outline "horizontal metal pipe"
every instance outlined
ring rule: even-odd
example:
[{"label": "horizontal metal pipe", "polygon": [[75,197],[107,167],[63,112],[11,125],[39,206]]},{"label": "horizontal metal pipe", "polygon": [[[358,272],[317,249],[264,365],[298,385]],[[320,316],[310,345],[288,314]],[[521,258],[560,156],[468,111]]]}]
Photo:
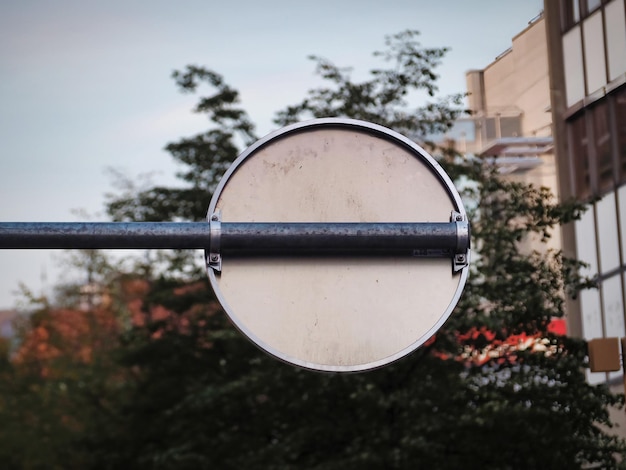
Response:
[{"label": "horizontal metal pipe", "polygon": [[99,222],[95,223],[31,222],[17,222],[13,223],[0,223],[0,248],[53,249],[146,249],[161,248],[182,249],[209,248],[209,224],[205,222],[187,223],[165,222]]},{"label": "horizontal metal pipe", "polygon": [[[397,254],[414,254],[418,252],[431,255],[440,254],[450,255],[458,251],[458,231],[456,222],[444,223],[227,223],[221,222],[221,254],[225,256],[239,256],[315,254],[362,254],[366,255]],[[467,247],[460,249],[466,252]]]},{"label": "horizontal metal pipe", "polygon": [[[222,222],[219,231],[219,252],[226,256],[257,256],[311,254],[342,254],[359,253],[384,254],[413,253],[449,255],[466,251],[469,247],[469,237],[466,222],[427,223],[244,223]],[[59,223],[17,222],[13,223],[0,223],[0,248],[25,249],[145,249],[161,248],[178,249],[211,249],[211,233],[210,224],[205,222],[185,223],[165,222]]]}]

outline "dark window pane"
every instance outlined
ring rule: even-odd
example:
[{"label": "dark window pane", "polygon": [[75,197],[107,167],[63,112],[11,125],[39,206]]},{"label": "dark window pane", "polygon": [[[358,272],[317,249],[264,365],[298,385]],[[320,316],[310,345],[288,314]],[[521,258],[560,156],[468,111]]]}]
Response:
[{"label": "dark window pane", "polygon": [[605,193],[612,189],[614,185],[614,169],[611,148],[611,143],[608,119],[608,111],[607,100],[604,99],[599,103],[590,109],[590,116],[592,121],[593,143],[598,180],[599,189],[601,193]]},{"label": "dark window pane", "polygon": [[583,0],[583,15],[586,16],[590,14],[594,11],[601,6],[601,0]]},{"label": "dark window pane", "polygon": [[501,117],[500,120],[501,137],[514,137],[521,136],[521,121],[520,117]]},{"label": "dark window pane", "polygon": [[622,86],[621,89],[616,92],[614,96],[616,133],[618,156],[620,164],[620,183],[626,183],[626,86]]},{"label": "dark window pane", "polygon": [[571,120],[567,122],[567,131],[568,129],[570,159],[574,172],[575,193],[580,199],[585,199],[591,196],[591,189],[590,170],[587,143],[587,136],[584,113],[580,113]]},{"label": "dark window pane", "polygon": [[487,141],[489,141],[493,140],[497,138],[496,127],[496,122],[495,118],[487,118],[485,119],[484,128],[485,136]]},{"label": "dark window pane", "polygon": [[565,31],[569,29],[580,21],[579,8],[579,0],[561,0],[561,22],[562,30]]}]

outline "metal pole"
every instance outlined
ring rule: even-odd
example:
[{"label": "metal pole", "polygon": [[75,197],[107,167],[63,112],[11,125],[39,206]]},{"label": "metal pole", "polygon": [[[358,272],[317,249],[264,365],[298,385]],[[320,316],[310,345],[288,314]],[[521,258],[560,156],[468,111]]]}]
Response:
[{"label": "metal pole", "polygon": [[131,249],[167,248],[172,249],[211,249],[212,237],[219,237],[219,251],[222,255],[239,256],[293,255],[320,254],[370,254],[375,255],[414,254],[446,256],[466,252],[469,248],[469,229],[466,221],[440,223],[227,223],[222,222],[217,234],[208,222],[195,222],[179,223],[175,222],[91,223],[38,223],[30,222],[0,223],[0,249],[72,249],[96,249],[100,248]]},{"label": "metal pole", "polygon": [[350,254],[373,255],[412,255],[415,251],[450,256],[458,250],[465,252],[468,246],[459,246],[457,222],[445,223],[227,223],[221,222],[221,253],[225,256],[296,255],[335,255]]},{"label": "metal pole", "polygon": [[161,222],[141,222],[137,223],[115,222],[107,223],[15,222],[13,223],[0,223],[0,248],[51,249],[145,249],[160,248],[183,249],[204,248],[209,246],[209,224],[205,222],[191,223]]}]

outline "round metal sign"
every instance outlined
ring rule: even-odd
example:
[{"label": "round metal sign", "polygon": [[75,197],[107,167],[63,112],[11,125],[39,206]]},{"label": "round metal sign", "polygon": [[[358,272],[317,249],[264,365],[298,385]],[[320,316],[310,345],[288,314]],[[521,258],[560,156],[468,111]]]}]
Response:
[{"label": "round metal sign", "polygon": [[[459,299],[468,275],[467,252],[454,259],[428,256],[427,251],[416,250],[415,256],[325,256],[221,257],[219,267],[208,267],[210,281],[218,299],[234,324],[255,344],[270,354],[289,363],[315,370],[341,372],[361,371],[385,365],[410,353],[427,341],[446,321]],[[208,218],[222,222],[335,223],[375,222],[388,223],[415,222],[447,222],[465,219],[466,214],[459,195],[451,181],[434,159],[412,141],[384,127],[356,120],[326,118],[295,124],[268,135],[243,152],[223,177],[210,203]],[[211,233],[212,240],[219,240],[219,233]]]}]

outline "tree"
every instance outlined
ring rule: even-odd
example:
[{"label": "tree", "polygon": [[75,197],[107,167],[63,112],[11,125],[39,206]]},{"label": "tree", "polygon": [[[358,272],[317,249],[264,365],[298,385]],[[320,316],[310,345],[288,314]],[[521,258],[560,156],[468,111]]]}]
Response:
[{"label": "tree", "polygon": [[205,83],[214,91],[213,95],[200,98],[194,112],[205,113],[215,126],[206,132],[168,144],[166,148],[177,162],[187,166],[186,171],[181,171],[176,175],[188,186],[175,188],[156,186],[136,192],[132,184],[127,184],[128,192],[121,197],[112,197],[107,206],[108,213],[114,221],[135,220],[150,221],[179,220],[196,221],[205,219],[207,207],[206,201],[217,185],[221,176],[239,154],[238,139],[246,145],[253,143],[257,138],[254,132],[254,126],[243,109],[239,109],[239,93],[226,84],[222,76],[212,71],[196,66],[188,66],[185,71],[174,71],[173,77],[182,92],[195,92],[201,84]]},{"label": "tree", "polygon": [[[596,462],[605,467],[616,466],[615,454],[625,452],[624,442],[600,430],[597,425],[611,426],[606,407],[623,404],[623,397],[611,395],[605,387],[592,387],[585,382],[586,348],[583,341],[554,334],[549,329],[550,319],[563,316],[564,292],[573,292],[586,283],[576,275],[577,263],[558,252],[526,253],[520,250],[520,241],[535,233],[545,241],[553,229],[580,216],[583,207],[573,202],[556,203],[546,189],[503,180],[494,168],[476,159],[462,158],[446,149],[438,149],[439,160],[456,180],[465,180],[465,196],[470,202],[474,245],[479,254],[460,305],[433,343],[393,366],[366,374],[343,376],[317,375],[278,364],[255,351],[225,324],[216,324],[207,332],[212,346],[193,359],[184,359],[189,371],[181,370],[182,349],[168,358],[166,372],[147,355],[141,357],[145,391],[163,386],[173,375],[184,390],[150,410],[165,421],[152,429],[161,437],[162,447],[138,443],[146,462],[175,466],[200,466],[282,468],[412,468],[417,467],[458,468],[470,462],[501,468],[573,468]],[[461,112],[462,95],[451,95],[414,108],[409,105],[419,93],[430,99],[437,93],[435,69],[447,50],[421,48],[414,30],[387,37],[387,51],[374,54],[386,61],[387,68],[373,69],[368,80],[353,82],[349,69],[340,68],[324,58],[312,57],[325,85],[310,91],[302,101],[278,112],[275,122],[282,126],[309,117],[343,116],[375,122],[421,140],[446,130]],[[250,119],[238,106],[237,93],[225,85],[221,76],[202,68],[190,67],[174,76],[185,89],[195,89],[200,79],[216,87],[213,95],[201,99],[197,111],[206,112],[219,129],[167,147],[176,158],[188,165],[189,171],[181,175],[194,189],[176,194],[175,209],[161,205],[157,189],[138,194],[134,200],[112,201],[111,215],[136,214],[141,219],[199,218],[204,215],[204,205],[195,212],[182,211],[198,203],[197,194],[203,191],[204,201],[215,184],[218,166],[235,158],[235,134],[252,139]],[[510,343],[510,338],[529,339],[535,345],[525,350]],[[148,341],[140,350],[164,348]],[[491,352],[487,360],[474,360],[487,349]],[[180,337],[174,333],[171,341],[182,348]],[[187,338],[192,349],[201,337]],[[211,417],[208,422],[197,421],[196,416]],[[215,302],[207,294],[206,309]]]},{"label": "tree", "polygon": [[[615,469],[626,452],[626,443],[601,429],[611,425],[606,407],[623,405],[623,396],[612,396],[606,387],[586,384],[584,370],[587,366],[585,342],[550,332],[549,320],[563,315],[564,294],[586,285],[577,275],[577,263],[558,252],[527,253],[520,250],[520,241],[533,234],[546,238],[555,227],[579,217],[584,207],[572,202],[557,203],[545,189],[502,180],[493,167],[477,159],[463,158],[444,148],[437,151],[439,160],[456,180],[463,182],[473,229],[473,244],[478,254],[465,292],[456,311],[432,341],[412,355],[382,369],[362,374],[336,375],[311,373],[278,362],[257,351],[231,327],[219,308],[203,274],[152,273],[149,290],[141,300],[141,312],[165,309],[171,314],[157,319],[149,315],[123,336],[122,365],[132,383],[110,419],[117,426],[102,426],[70,444],[91,451],[95,468],[357,468],[579,468],[589,464]],[[313,57],[325,85],[310,91],[302,101],[277,113],[276,123],[281,125],[307,117],[340,116],[363,119],[384,125],[417,139],[447,128],[462,111],[460,94],[411,108],[415,93],[436,96],[436,68],[446,49],[423,49],[417,41],[417,33],[409,31],[387,38],[387,51],[375,54],[389,65],[371,72],[369,81],[353,82],[349,71],[320,58]],[[238,95],[218,74],[200,67],[191,66],[173,76],[184,91],[195,91],[203,80],[211,87],[212,95],[201,98],[197,110],[207,114],[215,127],[205,133],[167,146],[174,157],[188,167],[179,175],[186,185],[179,188],[150,188],[110,201],[109,212],[115,220],[197,220],[204,218],[207,200],[221,171],[237,156],[238,145],[254,138],[252,122],[239,106]],[[511,339],[524,339],[524,348]]]},{"label": "tree", "polygon": [[128,307],[133,296],[128,287],[129,281],[119,274],[102,253],[92,250],[78,250],[70,254],[69,267],[78,268],[87,274],[83,283],[57,285],[54,300],[36,296],[24,287],[22,293],[31,308],[15,321],[16,336],[9,341],[0,338],[0,456],[3,469],[39,468],[79,469],[96,467],[94,456],[83,443],[96,431],[99,436],[110,435],[120,436],[124,432],[115,413],[119,411],[127,388],[134,383],[128,378],[132,372],[122,367],[117,360],[123,330],[128,326],[129,314]]},{"label": "tree", "polygon": [[4,468],[59,468],[90,468],[93,464],[92,455],[82,446],[75,445],[78,440],[102,427],[112,434],[120,431],[109,409],[119,409],[113,404],[123,392],[123,378],[126,372],[117,365],[113,353],[118,341],[117,323],[109,311],[98,309],[90,311],[44,308],[30,315],[20,334],[20,342],[15,351],[4,351],[0,368],[0,454]]}]

